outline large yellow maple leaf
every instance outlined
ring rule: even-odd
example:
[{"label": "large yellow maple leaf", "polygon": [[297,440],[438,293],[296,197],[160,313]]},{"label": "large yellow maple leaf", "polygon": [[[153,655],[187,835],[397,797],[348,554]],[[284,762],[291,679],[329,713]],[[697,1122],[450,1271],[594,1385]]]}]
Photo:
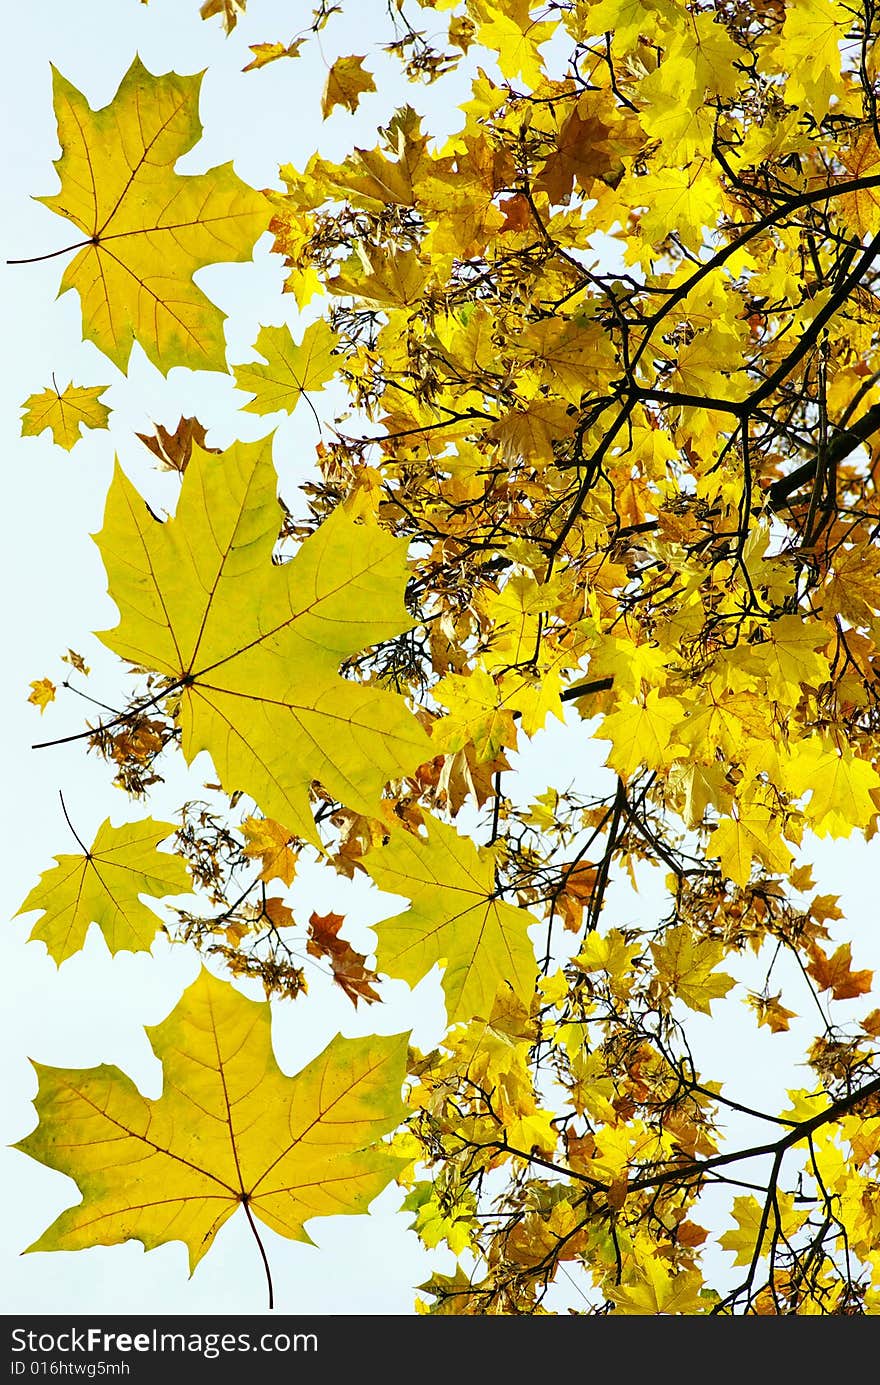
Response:
[{"label": "large yellow maple leaf", "polygon": [[91,922],[98,924],[110,951],[148,951],[162,922],[141,900],[141,894],[154,898],[191,893],[192,881],[183,860],[175,855],[157,850],[158,844],[175,832],[174,824],[149,818],[113,828],[108,818],[99,829],[91,848],[83,854],[56,855],[56,865],[45,872],[18,910],[18,915],[39,910],[44,915],[31,931],[30,937],[44,942],[49,953],[58,964],[82,948]]},{"label": "large yellow maple leaf", "polygon": [[81,298],[84,334],[124,372],[136,339],[152,362],[165,374],[173,366],[225,371],[224,315],[193,282],[193,273],[210,264],[250,259],[255,241],[269,224],[268,199],[239,180],[229,163],[197,175],[179,176],[173,167],[201,138],[198,104],[201,74],[152,76],[136,57],[111,103],[94,112],[81,93],[58,72],[54,72],[55,108],[62,154],[55,164],[62,184],[59,193],[36,199],[75,224],[84,237],[68,248],[77,252],[62,276],[60,292],[75,288]]},{"label": "large yellow maple leaf", "polygon": [[437,963],[444,963],[443,983],[449,1022],[490,1014],[499,984],[507,980],[517,996],[528,1005],[534,990],[537,960],[526,929],[536,921],[527,911],[503,902],[495,879],[496,851],[490,848],[479,848],[452,827],[434,819],[427,839],[405,831],[396,832],[388,844],[370,853],[362,864],[380,889],[410,898],[411,908],[376,925],[378,935],[377,968],[414,985]]},{"label": "large yellow maple leaf", "polygon": [[406,580],[405,543],[371,524],[356,524],[340,507],[304,542],[292,562],[279,565],[271,561],[281,517],[268,439],[210,455],[194,447],[174,518],[159,524],[119,467],[109,490],[103,529],[96,538],[108,575],[109,591],[121,614],[120,624],[99,636],[110,649],[132,664],[163,675],[181,690],[182,745],[187,761],[207,749],[225,790],[249,793],[264,813],[319,846],[307,793],[313,779],[348,806],[374,815],[386,781],[412,771],[433,754],[426,734],[398,695],[341,678],[337,669],[348,656],[409,629],[413,623],[401,599]]},{"label": "large yellow maple leaf", "polygon": [[28,1250],[73,1250],[137,1239],[149,1250],[174,1239],[186,1243],[191,1271],[208,1251],[219,1229],[238,1208],[284,1237],[310,1242],[304,1223],[313,1217],[363,1212],[405,1162],[379,1142],[406,1114],[400,1097],[406,1050],[406,1034],[345,1039],[337,1035],[316,1058],[292,1078],[279,1069],[272,1047],[269,1003],[249,1000],[203,969],[170,1016],[146,1031],[163,1066],[163,1095],[148,1100],[124,1073],[109,1064],[81,1071],[35,1065],[41,1082],[35,1103],[40,1123],[16,1148],[75,1179],[83,1199],[62,1213]]}]

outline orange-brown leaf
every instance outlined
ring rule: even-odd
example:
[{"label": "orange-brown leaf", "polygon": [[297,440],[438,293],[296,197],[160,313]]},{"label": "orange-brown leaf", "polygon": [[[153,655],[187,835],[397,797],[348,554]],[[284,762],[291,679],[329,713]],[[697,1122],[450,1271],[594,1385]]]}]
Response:
[{"label": "orange-brown leaf", "polygon": [[807,966],[808,973],[815,978],[822,990],[831,990],[833,1000],[854,998],[871,990],[873,972],[867,969],[855,972],[851,971],[851,944],[843,943],[830,958],[818,947],[813,948],[813,959]]},{"label": "orange-brown leaf", "polygon": [[345,917],[334,913],[322,916],[313,911],[309,921],[309,938],[307,950],[311,956],[325,957],[330,961],[334,979],[356,1007],[360,998],[370,1003],[381,999],[372,983],[378,981],[377,974],[365,966],[366,956],[355,951],[347,941],[338,936]]}]

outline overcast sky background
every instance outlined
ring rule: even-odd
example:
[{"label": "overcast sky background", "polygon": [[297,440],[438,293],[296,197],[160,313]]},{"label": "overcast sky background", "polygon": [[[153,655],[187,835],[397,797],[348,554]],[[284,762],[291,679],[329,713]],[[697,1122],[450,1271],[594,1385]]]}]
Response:
[{"label": "overcast sky background", "polygon": [[[246,400],[228,377],[175,369],[164,379],[135,346],[126,377],[82,337],[79,298],[55,298],[65,259],[2,268],[5,331],[0,386],[6,509],[1,579],[4,594],[3,763],[3,869],[0,873],[0,1167],[7,1194],[0,1226],[0,1298],[5,1312],[264,1313],[266,1286],[251,1232],[240,1214],[230,1219],[191,1280],[181,1242],[146,1253],[138,1242],[80,1252],[20,1254],[64,1208],[80,1200],[73,1182],[8,1147],[33,1129],[36,1083],[28,1058],[67,1068],[116,1063],[151,1097],[161,1093],[161,1070],[143,1031],[167,1016],[200,968],[196,953],[157,941],[151,954],[110,954],[94,927],[82,952],[57,969],[42,944],[25,942],[36,916],[12,917],[55,854],[78,850],[61,815],[59,789],[80,836],[89,843],[103,819],[169,818],[213,776],[206,757],[172,774],[142,806],[112,787],[110,767],[77,744],[32,752],[30,743],[81,730],[87,705],[59,688],[68,669],[59,656],[72,646],[94,669],[84,689],[112,703],[120,685],[117,663],[88,632],[112,627],[118,620],[91,535],[100,528],[114,452],[155,509],[173,508],[177,482],[157,471],[134,432],[174,426],[181,414],[199,416],[214,447],[263,436],[276,426],[274,453],[286,498],[310,472],[317,427],[308,408],[266,419],[236,411]],[[311,19],[312,0],[255,0],[230,39],[217,20],[200,21],[197,0],[80,0],[38,0],[15,8],[6,22],[2,89],[5,175],[2,185],[3,260],[44,254],[70,242],[69,226],[31,197],[55,192],[57,144],[49,65],[53,62],[97,109],[111,100],[136,51],[153,74],[206,70],[200,108],[205,137],[177,168],[195,173],[233,159],[237,174],[255,187],[278,186],[278,164],[303,164],[314,146],[339,159],[355,144],[370,148],[396,105],[409,102],[448,132],[461,125],[452,103],[466,98],[466,65],[457,86],[410,87],[391,60],[367,57],[378,87],[352,116],[340,108],[322,123],[319,102],[329,64],[339,55],[367,53],[384,22],[384,0],[359,0],[296,60],[243,74],[251,42],[289,39]],[[300,1313],[400,1314],[412,1312],[415,1289],[435,1264],[450,1272],[451,1254],[426,1255],[398,1208],[402,1193],[392,1185],[365,1216],[315,1219],[309,1228],[318,1249],[265,1233],[279,1310]],[[293,1074],[335,1035],[411,1030],[413,1043],[428,1049],[442,1033],[441,991],[434,973],[411,992],[401,981],[384,983],[385,1006],[354,1008],[322,975],[310,973],[309,997],[273,1008],[275,1053],[283,1070]],[[739,997],[718,1008],[712,1021],[687,1013],[704,1075],[716,1078],[722,1057],[730,1074],[728,1096],[772,1106],[786,1088],[809,1080],[799,1061],[800,1037],[757,1033]],[[226,312],[230,362],[248,360],[261,323],[302,327],[292,296],[281,297],[284,269],[264,236],[252,264],[207,269],[197,281]],[[871,874],[877,844],[823,843],[810,852],[821,890],[840,893],[851,917],[839,926],[840,937],[855,934],[854,966],[880,966],[880,952]],[[604,782],[603,750],[572,712],[568,729],[555,724],[517,761],[523,797],[553,784],[589,792]],[[20,438],[21,404],[50,384],[57,384],[107,385],[113,432],[87,432],[69,455],[53,444],[50,433]],[[288,898],[296,914],[344,912],[354,946],[370,951],[370,925],[398,910],[397,898],[304,866]],[[621,890],[609,897],[605,926],[652,920],[658,896],[647,881],[639,899]],[[29,682],[43,676],[58,684],[60,698],[42,715],[27,700]],[[740,974],[761,974],[747,959]]]}]

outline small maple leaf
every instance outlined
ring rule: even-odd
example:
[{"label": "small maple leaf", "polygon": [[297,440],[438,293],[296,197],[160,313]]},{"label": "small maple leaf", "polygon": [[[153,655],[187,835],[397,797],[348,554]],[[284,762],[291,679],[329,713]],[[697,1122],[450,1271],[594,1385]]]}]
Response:
[{"label": "small maple leaf", "polygon": [[303,394],[320,391],[339,369],[340,358],[333,353],[340,339],[324,319],[318,319],[305,330],[301,343],[295,345],[289,327],[261,327],[254,348],[267,363],[252,362],[233,365],[236,388],[254,394],[254,398],[243,406],[244,410],[262,415],[282,410],[292,414]]},{"label": "small maple leaf", "polygon": [[265,920],[273,930],[287,929],[295,927],[295,919],[292,911],[279,896],[266,897],[261,904],[253,906],[253,919],[258,926]]},{"label": "small maple leaf", "polygon": [[247,0],[203,0],[200,9],[200,16],[206,20],[217,15],[222,17],[225,30],[228,35],[236,26],[239,14],[245,12]]},{"label": "small maple leaf", "polygon": [[171,432],[160,424],[156,425],[154,434],[135,433],[136,435],[158,459],[163,470],[174,470],[182,474],[189,463],[194,445],[209,453],[218,454],[222,450],[206,446],[206,431],[202,424],[194,417],[181,417],[175,431]]},{"label": "small maple leaf", "polygon": [[365,966],[366,956],[355,951],[348,942],[338,936],[345,917],[331,912],[324,916],[312,912],[309,922],[309,939],[306,947],[310,955],[317,957],[326,957],[331,963],[334,980],[342,989],[356,1007],[360,998],[370,1003],[382,999],[371,983],[379,981],[377,974]]},{"label": "small maple leaf", "polygon": [[781,991],[774,996],[764,996],[754,993],[749,994],[746,998],[748,1004],[756,1011],[759,1026],[766,1025],[774,1033],[790,1031],[789,1021],[797,1016],[796,1012],[790,1011],[781,1004]]},{"label": "small maple leaf", "polygon": [[68,649],[67,654],[62,656],[62,661],[68,663],[78,672],[88,677],[90,670],[83,657],[72,649]]},{"label": "small maple leaf", "polygon": [[555,910],[561,918],[565,929],[577,933],[581,927],[584,910],[592,898],[595,890],[598,877],[598,869],[587,862],[578,862],[570,866],[562,865],[563,874],[559,891],[554,897]]},{"label": "small maple leaf", "polygon": [[339,57],[333,64],[329,71],[321,103],[322,114],[325,120],[337,105],[344,105],[351,113],[356,110],[362,94],[376,90],[373,75],[363,68],[364,55]]},{"label": "small maple leaf", "polygon": [[282,1236],[308,1242],[304,1224],[316,1216],[362,1213],[406,1162],[380,1142],[406,1114],[401,1098],[407,1034],[347,1039],[337,1035],[320,1055],[292,1078],[281,1072],[273,1052],[269,1003],[249,1000],[203,969],[167,1020],[146,1030],[163,1067],[164,1089],[159,1099],[146,1099],[123,1071],[108,1065],[79,1071],[35,1065],[39,1078],[38,1127],[15,1147],[77,1181],[82,1200],[62,1213],[28,1250],[68,1250],[140,1240],[147,1250],[176,1239],[187,1244],[191,1272],[209,1250],[220,1227],[245,1204],[250,1216]]},{"label": "small maple leaf", "polygon": [[305,39],[301,38],[286,45],[279,41],[258,43],[249,45],[251,52],[255,55],[252,59],[241,71],[246,72],[259,69],[273,62],[283,58],[294,58],[298,56]]},{"label": "small maple leaf", "polygon": [[435,963],[444,963],[443,985],[450,1021],[490,1012],[500,978],[505,977],[522,1001],[532,998],[536,972],[535,952],[526,930],[536,921],[530,913],[502,901],[496,883],[497,852],[491,848],[479,848],[442,821],[432,820],[428,839],[403,830],[397,831],[386,845],[372,850],[363,865],[380,889],[411,899],[411,909],[377,924],[379,969],[415,985]]},{"label": "small maple leaf", "polygon": [[38,394],[31,395],[22,406],[26,411],[22,419],[21,436],[37,436],[49,427],[56,444],[68,451],[72,449],[81,436],[82,428],[106,429],[110,409],[98,401],[109,386],[86,387],[74,386],[71,381],[60,393],[54,386]]},{"label": "small maple leaf", "polygon": [[291,849],[293,834],[273,819],[248,817],[241,825],[247,842],[243,853],[250,858],[261,858],[262,868],[258,878],[264,881],[279,879],[289,886],[294,878],[297,866],[297,852]]},{"label": "small maple leaf", "polygon": [[41,715],[49,703],[55,700],[56,692],[56,687],[49,678],[35,679],[30,684],[31,691],[28,697],[27,701],[39,707]]},{"label": "small maple leaf", "polygon": [[171,895],[190,893],[193,885],[187,868],[178,856],[157,850],[159,843],[175,832],[174,824],[148,818],[114,828],[108,819],[101,825],[88,852],[55,856],[56,865],[44,873],[18,910],[16,916],[38,910],[44,915],[31,931],[30,938],[44,941],[50,955],[59,964],[83,947],[90,923],[99,925],[110,952],[148,950],[161,926],[160,917],[142,902],[141,894],[154,900]]},{"label": "small maple leaf", "polygon": [[666,986],[690,1008],[705,1014],[711,1014],[711,1001],[724,996],[736,982],[729,974],[713,972],[726,953],[725,945],[719,940],[697,938],[686,924],[668,930],[663,942],[651,942],[650,947],[661,983]]},{"label": "small maple leaf", "polygon": [[867,969],[855,972],[851,971],[851,943],[842,943],[830,958],[817,946],[813,948],[812,959],[807,966],[807,970],[817,981],[821,990],[831,990],[833,1000],[851,999],[870,991],[873,978],[873,971]]}]

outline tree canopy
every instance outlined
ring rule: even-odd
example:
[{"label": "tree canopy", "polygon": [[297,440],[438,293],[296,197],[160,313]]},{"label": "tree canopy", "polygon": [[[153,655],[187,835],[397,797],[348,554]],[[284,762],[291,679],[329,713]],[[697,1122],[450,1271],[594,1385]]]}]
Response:
[{"label": "tree canopy", "polygon": [[[194,1266],[230,1214],[246,1216],[257,1242],[252,1273],[272,1264],[269,1232],[307,1240],[309,1218],[361,1211],[395,1179],[415,1236],[453,1252],[457,1268],[413,1289],[414,1307],[427,1314],[862,1315],[880,1311],[880,1014],[857,932],[811,872],[810,840],[875,835],[880,817],[880,49],[874,0],[547,0],[389,0],[375,42],[411,79],[412,103],[389,110],[371,146],[282,166],[274,188],[250,189],[227,163],[196,175],[175,168],[200,139],[199,76],[152,72],[136,57],[103,109],[55,72],[59,191],[42,199],[59,218],[60,291],[79,295],[83,335],[123,374],[136,344],[156,368],[230,373],[245,412],[267,417],[264,439],[217,448],[195,415],[139,436],[159,466],[180,478],[174,514],[156,514],[117,465],[97,542],[119,623],[97,634],[127,678],[128,699],[62,732],[105,761],[132,821],[102,826],[93,845],[59,857],[23,900],[33,934],[62,966],[97,923],[111,951],[149,949],[159,929],[203,958],[202,974],[150,1038],[165,1073],[163,1097],[148,1101],[121,1070],[41,1068],[37,1126],[19,1148],[76,1179],[82,1196],[34,1244],[41,1250],[184,1240]],[[427,1053],[401,1035],[335,1041],[294,1078],[277,1069],[267,1023],[273,1006],[307,1007],[310,965],[330,973],[354,1006],[381,1007],[386,977],[413,984],[439,970],[447,1026]],[[777,1109],[755,1107],[749,1081],[704,1069],[691,1038],[695,1018],[723,1027],[732,1007],[772,1035],[804,1032],[799,1082]],[[299,327],[262,326],[247,360],[228,360],[223,313],[192,277],[203,266],[248,260],[259,243],[282,262]],[[404,898],[376,928],[375,954],[357,951],[338,913],[297,918],[284,896],[303,860]],[[62,450],[111,418],[100,380],[38,390],[23,404],[22,435],[49,430]],[[555,723],[602,746],[605,777],[581,783],[551,759],[543,792],[523,790],[519,756]],[[320,61],[320,42],[355,0],[322,0],[302,31],[250,45],[247,72]],[[311,480],[280,494],[271,419],[310,410],[318,437]],[[377,86],[369,52],[330,63],[317,120],[350,119]],[[149,816],[151,791],[172,761],[204,752],[217,778],[167,822]],[[31,699],[41,710],[78,688],[104,700],[74,650],[63,675],[33,677]],[[615,882],[657,879],[664,901],[624,920],[609,905]],[[419,101],[465,77],[452,134],[435,135]],[[205,0],[203,18],[234,31],[246,0]],[[257,980],[266,1001],[245,998],[236,982]]]}]

